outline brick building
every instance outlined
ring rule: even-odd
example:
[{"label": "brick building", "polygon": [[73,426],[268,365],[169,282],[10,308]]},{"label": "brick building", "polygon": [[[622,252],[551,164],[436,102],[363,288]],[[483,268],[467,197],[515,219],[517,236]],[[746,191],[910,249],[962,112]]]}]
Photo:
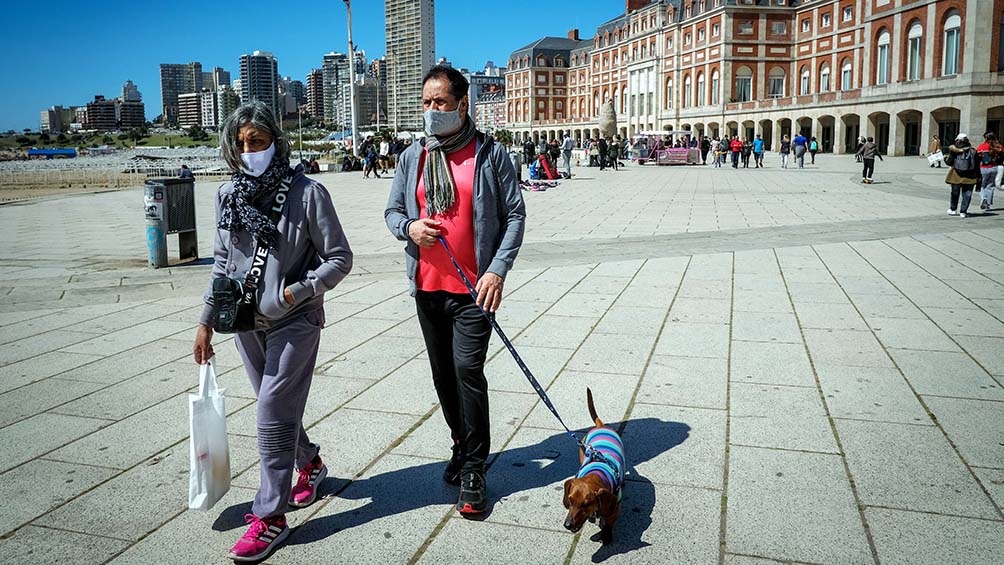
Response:
[{"label": "brick building", "polygon": [[824,151],[842,153],[853,150],[858,135],[874,136],[885,153],[893,155],[923,154],[933,133],[951,141],[960,130],[977,137],[988,129],[1001,132],[1004,121],[1004,46],[1004,0],[626,0],[625,13],[599,26],[592,40],[580,41],[576,29],[565,38],[546,38],[511,53],[506,77],[508,96],[506,111],[508,126],[520,137],[558,137],[559,131],[571,129],[576,140],[598,133],[598,112],[603,101],[613,100],[622,137],[648,130],[691,130],[698,134],[762,134],[772,148],[777,146],[781,137],[800,131],[818,137]]}]

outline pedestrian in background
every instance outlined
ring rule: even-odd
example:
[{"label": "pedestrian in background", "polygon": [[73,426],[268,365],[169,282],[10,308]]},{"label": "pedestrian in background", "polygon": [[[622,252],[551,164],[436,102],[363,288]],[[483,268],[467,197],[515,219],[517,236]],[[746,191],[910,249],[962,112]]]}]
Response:
[{"label": "pedestrian in background", "polygon": [[933,155],[938,154],[938,159],[934,162],[930,162],[930,167],[933,168],[937,165],[937,168],[941,168],[942,160],[942,149],[938,135],[933,135],[932,140],[929,146],[929,155]]},{"label": "pedestrian in background", "polygon": [[865,142],[858,151],[856,156],[860,157],[863,164],[862,179],[861,183],[872,184],[873,182],[872,176],[874,172],[874,164],[876,156],[879,160],[883,160],[873,137],[868,137]]},{"label": "pedestrian in background", "polygon": [[804,168],[804,156],[807,151],[807,147],[808,141],[806,137],[799,132],[792,141],[796,162],[799,169]]},{"label": "pedestrian in background", "polygon": [[[455,68],[436,65],[423,78],[422,97],[426,138],[403,154],[399,173],[394,178],[385,212],[385,224],[396,238],[406,242],[406,269],[428,355],[433,381],[452,440],[452,454],[442,477],[446,483],[461,486],[456,508],[463,515],[477,515],[488,509],[486,466],[490,450],[489,403],[488,384],[483,372],[492,328],[480,308],[494,315],[501,304],[504,280],[522,244],[526,208],[506,149],[478,130],[469,116],[469,81]],[[477,298],[472,297],[438,238],[444,237],[463,271],[476,288]],[[476,173],[491,169],[494,175]]]},{"label": "pedestrian in background", "polygon": [[765,146],[765,144],[761,134],[757,134],[753,142],[753,147],[752,149],[754,157],[755,168],[763,168],[763,161]]},{"label": "pedestrian in background", "polygon": [[788,160],[791,150],[791,143],[789,137],[786,135],[784,135],[781,140],[779,152],[781,160],[781,166],[783,169],[787,169]]},{"label": "pedestrian in background", "polygon": [[181,169],[179,174],[179,178],[184,179],[193,179],[193,174],[190,168],[186,164],[182,164]]},{"label": "pedestrian in background", "polygon": [[[227,556],[236,561],[261,561],[290,534],[284,514],[292,507],[308,506],[317,498],[317,487],[327,474],[318,445],[311,442],[301,423],[316,362],[324,314],[324,293],[339,284],[351,270],[353,256],[329,194],[325,187],[289,166],[290,144],[267,106],[259,100],[238,108],[222,123],[220,134],[221,153],[231,172],[231,180],[218,189],[216,199],[215,259],[193,347],[195,361],[203,365],[215,354],[211,343],[218,306],[213,293],[215,280],[228,277],[244,280],[251,273],[258,246],[268,251],[257,286],[253,329],[235,333],[235,344],[257,400],[256,415],[260,484],[246,519],[250,526]],[[278,215],[272,210],[277,204],[282,207]],[[296,484],[292,484],[294,470],[298,470]]]},{"label": "pedestrian in background", "polygon": [[751,141],[747,137],[743,143],[741,151],[741,157],[743,168],[748,168],[750,159],[752,153],[753,145]]},{"label": "pedestrian in background", "polygon": [[574,141],[571,136],[569,131],[566,131],[563,139],[561,148],[566,176],[566,178],[571,178],[571,161],[572,151],[574,147]]},{"label": "pedestrian in background", "polygon": [[945,153],[945,160],[949,168],[945,182],[951,186],[949,215],[957,215],[965,219],[967,215],[973,191],[979,180],[979,172],[978,159],[966,133],[959,133],[954,142]]},{"label": "pedestrian in background", "polygon": [[981,201],[980,208],[983,210],[990,210],[993,203],[993,199],[997,174],[997,162],[1003,149],[994,132],[986,132],[984,135],[984,142],[976,149],[978,158],[980,163],[980,172],[982,179],[980,190],[981,192]]},{"label": "pedestrian in background", "polygon": [[737,169],[739,165],[740,156],[743,148],[743,144],[738,135],[734,135],[729,146],[732,163],[732,168]]},{"label": "pedestrian in background", "polygon": [[816,137],[811,137],[809,144],[809,150],[811,157],[811,164],[815,164],[815,156],[819,149],[819,145]]}]

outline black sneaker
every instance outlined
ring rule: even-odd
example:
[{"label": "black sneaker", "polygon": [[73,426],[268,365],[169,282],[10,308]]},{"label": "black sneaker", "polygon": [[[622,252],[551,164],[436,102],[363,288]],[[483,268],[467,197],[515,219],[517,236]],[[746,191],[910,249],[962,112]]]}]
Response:
[{"label": "black sneaker", "polygon": [[455,486],[461,485],[462,453],[460,442],[455,442],[452,448],[452,455],[450,460],[447,464],[442,477],[443,481],[448,484]]},{"label": "black sneaker", "polygon": [[460,493],[456,507],[457,511],[463,515],[474,515],[483,513],[487,508],[487,501],[485,476],[482,471],[473,471],[469,470],[462,473]]}]

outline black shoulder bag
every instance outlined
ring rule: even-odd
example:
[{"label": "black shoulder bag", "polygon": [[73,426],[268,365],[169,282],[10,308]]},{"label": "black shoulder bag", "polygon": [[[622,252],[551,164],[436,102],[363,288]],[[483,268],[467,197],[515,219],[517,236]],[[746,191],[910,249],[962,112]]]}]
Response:
[{"label": "black shoulder bag", "polygon": [[[236,333],[254,330],[258,285],[264,274],[269,250],[260,243],[256,241],[252,262],[252,267],[243,280],[226,277],[214,279],[212,288],[214,312],[212,328],[219,333]],[[272,212],[271,218],[277,225],[286,200],[292,177],[287,174],[278,190]]]}]

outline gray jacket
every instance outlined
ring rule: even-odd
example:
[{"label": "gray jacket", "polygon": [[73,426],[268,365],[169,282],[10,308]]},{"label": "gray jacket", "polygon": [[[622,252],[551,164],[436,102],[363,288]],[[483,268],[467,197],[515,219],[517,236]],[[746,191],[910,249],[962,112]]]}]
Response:
[{"label": "gray jacket", "polygon": [[875,142],[866,142],[858,149],[857,154],[864,159],[874,159],[877,157],[882,161],[882,157]]},{"label": "gray jacket", "polygon": [[[258,288],[256,324],[263,330],[289,317],[323,307],[323,294],[337,285],[351,270],[353,256],[329,194],[324,186],[302,174],[302,167],[297,167],[277,227],[280,234],[276,249],[269,250],[264,276]],[[214,260],[210,283],[204,297],[206,305],[200,317],[200,323],[210,325],[213,317],[212,280],[224,276],[243,280],[251,266],[255,243],[250,233],[242,229],[231,232],[218,228],[215,235]],[[228,181],[218,189],[216,197],[216,217],[218,222],[223,197],[234,189]],[[273,205],[275,191],[260,197],[254,204],[263,211]],[[288,285],[294,298],[293,307],[285,301],[284,291]]]},{"label": "gray jacket", "polygon": [[[477,133],[473,200],[475,247],[479,278],[487,272],[496,274],[504,279],[511,268],[522,243],[525,220],[525,206],[512,164],[503,146],[478,131]],[[401,156],[394,177],[385,213],[385,222],[391,233],[398,239],[406,242],[406,268],[412,296],[416,290],[415,280],[420,248],[408,237],[408,228],[411,223],[421,217],[417,197],[419,163],[425,141],[412,144]]]}]

